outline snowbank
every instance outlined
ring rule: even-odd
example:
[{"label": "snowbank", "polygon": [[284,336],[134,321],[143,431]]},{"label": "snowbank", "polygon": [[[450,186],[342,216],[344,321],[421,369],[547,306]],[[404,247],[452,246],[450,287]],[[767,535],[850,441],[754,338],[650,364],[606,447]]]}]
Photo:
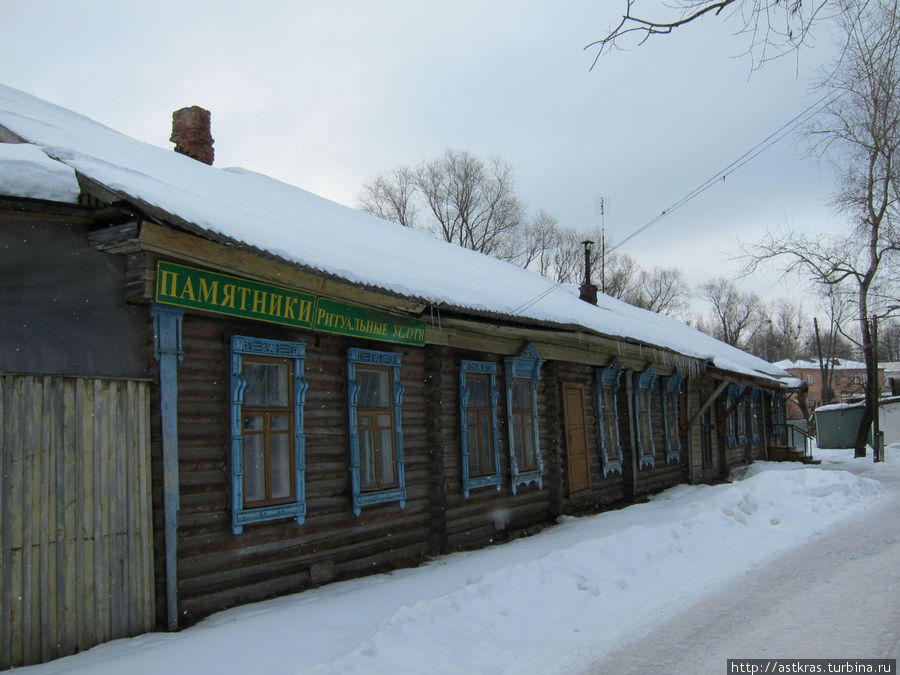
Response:
[{"label": "snowbank", "polygon": [[737,482],[715,486],[677,486],[644,504],[585,518],[567,518],[539,535],[481,551],[446,556],[419,568],[335,584],[297,595],[222,612],[179,634],[153,634],[99,646],[85,653],[21,671],[27,673],[137,674],[214,672],[220,675],[245,672],[340,674],[542,673],[575,672],[613,647],[637,636],[759,563],[882,499],[886,494],[880,483],[847,472],[761,462],[745,469]]}]

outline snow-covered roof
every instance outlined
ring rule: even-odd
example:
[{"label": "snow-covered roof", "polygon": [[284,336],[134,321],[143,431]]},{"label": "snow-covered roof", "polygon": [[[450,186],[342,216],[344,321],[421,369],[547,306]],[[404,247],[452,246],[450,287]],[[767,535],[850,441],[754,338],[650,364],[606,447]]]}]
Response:
[{"label": "snow-covered roof", "polygon": [[16,196],[70,203],[76,203],[80,189],[74,170],[68,166],[52,159],[39,148],[33,145],[24,144],[0,144],[0,195]]},{"label": "snow-covered roof", "polygon": [[[861,408],[865,405],[865,400],[858,400],[854,401],[847,401],[819,406],[813,411],[817,413],[838,410]],[[900,396],[886,396],[882,395],[879,399],[879,405],[884,406],[891,404],[900,403]]]},{"label": "snow-covered roof", "polygon": [[[772,364],[784,370],[793,369],[812,369],[817,370],[820,368],[818,359],[801,359],[796,361],[786,360],[779,361]],[[866,370],[866,363],[844,359],[834,359],[833,370]]]},{"label": "snow-covered roof", "polygon": [[780,368],[704,334],[675,319],[637,308],[601,294],[596,307],[579,299],[572,289],[519,267],[438,240],[425,233],[385,221],[260,174],[246,170],[211,167],[180,154],[132,139],[88,118],[15,89],[0,85],[0,125],[58,162],[127,198],[148,204],[194,226],[199,233],[253,247],[294,264],[351,282],[377,288],[442,308],[576,328],[606,336],[624,338],[706,361],[723,370],[778,381],[787,374]]}]

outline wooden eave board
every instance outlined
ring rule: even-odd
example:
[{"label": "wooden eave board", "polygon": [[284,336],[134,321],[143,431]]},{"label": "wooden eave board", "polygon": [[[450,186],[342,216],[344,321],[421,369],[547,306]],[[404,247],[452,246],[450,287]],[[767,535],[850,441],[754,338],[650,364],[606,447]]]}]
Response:
[{"label": "wooden eave board", "polygon": [[408,315],[419,316],[425,307],[419,302],[372,290],[348,282],[338,281],[322,274],[304,270],[292,264],[220,243],[145,221],[141,224],[139,242],[141,250],[153,254],[148,260],[146,297],[152,297],[155,286],[155,260],[161,257],[212,269],[224,273],[350,302],[388,311],[399,312]]}]

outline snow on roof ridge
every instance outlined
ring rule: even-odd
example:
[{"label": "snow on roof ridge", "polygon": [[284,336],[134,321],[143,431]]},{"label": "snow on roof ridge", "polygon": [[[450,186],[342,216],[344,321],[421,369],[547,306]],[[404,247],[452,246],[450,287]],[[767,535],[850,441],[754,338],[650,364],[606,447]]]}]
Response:
[{"label": "snow on roof ridge", "polygon": [[511,264],[439,240],[427,234],[370,216],[260,173],[244,169],[223,169],[202,164],[183,155],[133,139],[79,114],[0,83],[0,124],[94,181],[134,199],[138,199],[211,233],[269,253],[296,265],[435,305],[562,326],[577,326],[600,335],[631,340],[694,359],[709,361],[722,370],[777,380],[787,375],[782,369],[706,335],[672,318],[644,310],[601,294],[598,307],[586,303],[551,280]]}]

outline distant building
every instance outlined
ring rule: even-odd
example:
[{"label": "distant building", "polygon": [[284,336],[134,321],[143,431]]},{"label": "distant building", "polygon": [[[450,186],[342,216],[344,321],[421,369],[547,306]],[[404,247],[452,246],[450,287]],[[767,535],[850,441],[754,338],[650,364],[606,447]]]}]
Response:
[{"label": "distant building", "polygon": [[[864,394],[867,381],[866,364],[862,362],[834,358],[833,366],[829,365],[833,370],[831,387],[834,394],[833,401],[824,401],[822,389],[822,375],[818,360],[814,359],[803,359],[796,361],[784,360],[773,364],[806,383],[808,388],[807,403],[810,414],[816,407],[829,403],[838,403]],[[804,419],[796,394],[789,396],[787,403],[787,419]],[[879,366],[879,380],[880,390],[884,390],[885,378],[885,369]]]},{"label": "distant building", "polygon": [[900,395],[900,361],[895,361],[891,362],[884,362],[880,364],[884,369],[885,375],[885,385],[887,390],[893,395]]}]

